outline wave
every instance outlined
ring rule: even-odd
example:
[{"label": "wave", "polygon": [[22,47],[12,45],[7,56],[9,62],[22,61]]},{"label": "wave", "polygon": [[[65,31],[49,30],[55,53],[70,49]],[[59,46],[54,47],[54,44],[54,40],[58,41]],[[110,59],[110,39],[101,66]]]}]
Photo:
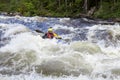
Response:
[{"label": "wave", "polygon": [[[119,56],[120,58],[119,51],[120,51],[119,46],[119,25],[111,25],[113,26],[107,25],[95,25],[91,27],[87,27],[83,28],[82,27],[83,33],[85,29],[87,39],[85,40],[73,40],[72,38],[75,36],[69,36],[74,34],[78,35],[79,31],[78,31],[79,28],[74,28],[76,29],[67,26],[63,28],[61,24],[57,24],[52,27],[56,30],[62,29],[70,31],[71,32],[69,33],[61,34],[62,37],[65,37],[72,39],[69,43],[64,43],[64,41],[59,41],[55,39],[50,40],[48,39],[42,39],[41,36],[36,33],[25,25],[16,23],[7,24],[5,23],[0,23],[0,29],[1,37],[0,42],[1,40],[0,47],[0,72],[1,76],[0,78],[3,79],[9,78],[8,80],[12,79],[12,76],[14,76],[13,80],[15,79],[15,78],[14,74],[20,80],[24,79],[19,76],[21,76],[26,75],[23,77],[28,77],[25,80],[29,79],[28,75],[30,75],[34,72],[35,75],[40,75],[42,74],[50,76],[51,75],[59,76],[61,80],[63,75],[69,76],[69,78],[63,78],[65,79],[69,79],[71,75],[73,75],[71,79],[76,77],[76,76],[80,78],[84,78],[84,80],[98,80],[96,79],[110,80],[110,77],[114,78],[120,75],[119,68]],[[78,32],[74,33],[70,33],[76,31],[77,29]],[[3,75],[8,75],[4,77],[3,76]],[[33,79],[34,75],[32,75]],[[112,35],[112,38],[108,38],[111,37]],[[113,44],[115,45],[110,45]],[[38,79],[37,77],[36,80]]]}]

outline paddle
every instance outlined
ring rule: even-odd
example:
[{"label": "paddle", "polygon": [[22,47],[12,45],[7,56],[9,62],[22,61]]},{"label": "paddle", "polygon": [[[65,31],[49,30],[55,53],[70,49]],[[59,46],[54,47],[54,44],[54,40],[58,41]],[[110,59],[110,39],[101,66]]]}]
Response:
[{"label": "paddle", "polygon": [[40,33],[45,33],[42,31],[37,29],[38,30],[34,30],[37,32]]},{"label": "paddle", "polygon": [[37,30],[31,31],[36,35],[40,35],[42,37],[44,34],[44,32],[40,30],[36,29]]},{"label": "paddle", "polygon": [[[40,36],[43,36],[45,33],[42,31],[37,29],[35,30],[38,34],[39,33]],[[59,39],[62,40],[66,42],[70,42],[72,40],[68,39],[64,39],[61,37],[59,37],[55,39]],[[57,35],[57,34],[56,33],[56,35]]]}]

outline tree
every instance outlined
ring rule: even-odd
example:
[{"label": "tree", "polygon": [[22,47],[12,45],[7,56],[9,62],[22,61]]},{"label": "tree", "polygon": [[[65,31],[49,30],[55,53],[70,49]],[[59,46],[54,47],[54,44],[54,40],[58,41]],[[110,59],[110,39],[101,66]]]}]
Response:
[{"label": "tree", "polygon": [[86,14],[88,10],[88,0],[84,0],[84,8]]}]

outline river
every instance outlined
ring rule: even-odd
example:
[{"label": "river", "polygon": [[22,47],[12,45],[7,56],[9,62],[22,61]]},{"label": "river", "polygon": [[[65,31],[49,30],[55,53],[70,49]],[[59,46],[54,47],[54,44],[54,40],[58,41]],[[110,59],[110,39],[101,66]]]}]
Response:
[{"label": "river", "polygon": [[[104,21],[97,21],[91,20],[84,18],[75,19],[67,18],[61,18],[43,17],[39,17],[37,16],[33,17],[9,16],[0,16],[0,80],[119,80],[120,78],[120,27],[119,23],[112,24],[101,24],[101,22],[106,22]],[[42,37],[43,33],[38,33],[34,30],[39,30],[45,32],[47,32],[48,27],[53,27],[54,31],[60,35],[63,39],[61,40],[51,39],[42,39]]]}]

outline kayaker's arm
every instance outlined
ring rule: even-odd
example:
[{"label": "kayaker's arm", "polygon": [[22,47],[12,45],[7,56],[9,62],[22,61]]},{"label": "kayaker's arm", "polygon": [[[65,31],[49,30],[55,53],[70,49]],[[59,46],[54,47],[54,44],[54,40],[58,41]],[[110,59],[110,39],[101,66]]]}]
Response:
[{"label": "kayaker's arm", "polygon": [[59,34],[54,33],[54,37],[57,39],[61,39],[63,38],[58,35]]}]

